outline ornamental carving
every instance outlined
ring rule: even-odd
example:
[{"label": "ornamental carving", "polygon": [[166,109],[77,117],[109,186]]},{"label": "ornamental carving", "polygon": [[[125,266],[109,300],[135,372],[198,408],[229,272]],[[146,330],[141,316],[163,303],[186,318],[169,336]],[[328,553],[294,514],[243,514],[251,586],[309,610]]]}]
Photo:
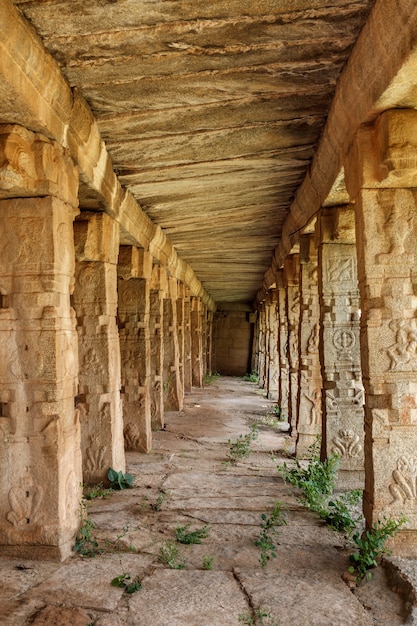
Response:
[{"label": "ornamental carving", "polygon": [[333,338],[333,344],[337,350],[339,354],[339,358],[344,357],[352,358],[351,352],[355,346],[356,342],[355,334],[352,330],[345,328],[341,329],[337,329],[334,333]]},{"label": "ornamental carving", "polygon": [[13,486],[9,492],[8,497],[11,509],[7,514],[6,518],[8,522],[17,528],[35,524],[39,522],[39,515],[38,513],[43,494],[41,487],[35,485],[32,478],[28,475]]},{"label": "ornamental carving", "polygon": [[416,483],[417,475],[417,458],[412,455],[408,455],[404,454],[398,458],[396,468],[392,473],[393,482],[389,486],[389,490],[393,498],[391,504],[399,502],[403,504],[407,502],[410,502],[414,504],[417,498]]},{"label": "ornamental carving", "polygon": [[135,450],[140,449],[141,445],[141,436],[139,431],[138,426],[132,423],[128,423],[125,428],[124,431],[125,448],[128,450]]},{"label": "ornamental carving", "polygon": [[354,260],[352,257],[343,257],[335,259],[327,259],[327,277],[329,282],[353,281],[355,277],[355,273]]},{"label": "ornamental carving", "polygon": [[395,334],[395,342],[385,350],[390,360],[389,370],[393,371],[411,371],[417,368],[417,364],[416,360],[417,354],[417,330],[413,320],[407,320],[402,319],[390,321],[389,327]]},{"label": "ornamental carving", "polygon": [[341,429],[333,439],[332,453],[348,458],[355,458],[360,456],[362,452],[362,447],[359,436],[350,429],[345,430]]},{"label": "ornamental carving", "polygon": [[92,472],[105,469],[105,457],[107,450],[107,446],[100,446],[100,440],[98,434],[92,434],[89,438],[89,445],[86,452],[86,467],[87,471]]}]

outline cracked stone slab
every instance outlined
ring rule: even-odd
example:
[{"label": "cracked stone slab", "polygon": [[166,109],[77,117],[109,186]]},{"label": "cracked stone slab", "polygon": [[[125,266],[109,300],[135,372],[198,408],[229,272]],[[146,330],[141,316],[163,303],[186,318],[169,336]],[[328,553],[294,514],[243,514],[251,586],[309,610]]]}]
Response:
[{"label": "cracked stone slab", "polygon": [[131,617],[130,626],[148,626],[152,625],[165,626],[236,626],[238,622],[238,615],[248,611],[248,604],[238,582],[231,572],[172,570],[157,570],[149,577],[143,580],[143,589],[129,599]]},{"label": "cracked stone slab", "polygon": [[[235,572],[255,607],[260,607],[270,613],[277,622],[286,626],[374,626],[374,621],[367,613],[339,576],[335,576],[333,572],[324,569],[318,570],[316,576],[307,575],[306,571],[301,574],[297,567],[297,563],[292,562],[282,569],[280,567],[268,568],[262,571],[236,568]],[[309,560],[314,559],[314,554],[309,554]]]},{"label": "cracked stone slab", "polygon": [[72,562],[63,566],[43,582],[36,590],[36,597],[51,605],[64,607],[68,606],[83,607],[98,610],[114,611],[123,593],[123,588],[111,587],[111,580],[117,576],[128,572],[132,577],[141,576],[153,560],[153,556],[135,555],[127,555],[121,553],[109,556],[99,556],[83,559],[74,558]]}]

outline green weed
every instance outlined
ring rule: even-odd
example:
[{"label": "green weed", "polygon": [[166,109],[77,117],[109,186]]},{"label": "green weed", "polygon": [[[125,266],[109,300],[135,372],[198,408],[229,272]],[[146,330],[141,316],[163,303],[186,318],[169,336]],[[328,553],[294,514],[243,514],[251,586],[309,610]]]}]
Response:
[{"label": "green weed", "polygon": [[246,613],[244,614],[239,614],[238,621],[246,626],[280,626],[275,622],[274,624],[271,622],[272,618],[271,614],[260,607],[253,610],[253,614]]},{"label": "green weed", "polygon": [[170,496],[170,492],[159,491],[156,502],[150,504],[150,508],[154,511],[156,512],[160,511],[165,500],[169,500]]},{"label": "green weed", "polygon": [[112,579],[111,584],[112,586],[122,588],[127,592],[125,593],[131,594],[141,589],[142,585],[140,581],[136,579],[137,580],[132,580],[130,574],[122,574]]},{"label": "green weed", "polygon": [[260,548],[260,554],[259,561],[263,568],[265,567],[271,558],[276,558],[275,545],[273,539],[278,533],[278,527],[282,526],[287,524],[285,516],[282,509],[282,503],[277,500],[270,515],[268,516],[263,512],[261,516],[260,531],[259,539],[255,540],[255,546]]},{"label": "green weed", "polygon": [[74,552],[83,557],[94,557],[102,552],[98,547],[98,541],[93,537],[93,532],[96,527],[96,525],[92,519],[88,516],[85,504],[82,502],[80,506],[81,512],[80,511],[81,524],[76,536],[75,543],[73,548]]},{"label": "green weed", "polygon": [[203,555],[202,563],[204,571],[205,570],[212,570],[215,559],[215,556]]},{"label": "green weed", "polygon": [[121,471],[117,471],[112,468],[109,468],[107,475],[110,482],[110,488],[114,490],[122,490],[133,487],[135,478],[134,476],[128,473],[124,473]]},{"label": "green weed", "polygon": [[390,551],[385,546],[387,539],[394,536],[402,525],[407,521],[406,517],[403,515],[397,520],[385,517],[381,520],[377,520],[370,529],[368,529],[361,533],[357,532],[353,535],[353,540],[358,549],[348,557],[353,565],[349,567],[349,573],[356,573],[356,581],[358,585],[364,580],[368,580],[373,576],[369,570],[377,566],[382,556],[390,554]]},{"label": "green weed", "polygon": [[258,383],[259,379],[258,374],[255,370],[251,370],[253,371],[249,374],[249,373],[246,374],[242,377],[244,381]]},{"label": "green weed", "polygon": [[160,548],[160,552],[159,557],[161,562],[167,565],[172,569],[183,569],[185,566],[185,562],[182,560],[178,560],[179,553],[178,546],[174,542],[170,541],[166,541]]},{"label": "green weed", "polygon": [[201,539],[208,537],[209,533],[209,526],[210,525],[206,524],[201,528],[191,532],[187,532],[191,524],[184,526],[177,526],[175,530],[176,537],[177,541],[183,544],[201,544]]},{"label": "green weed", "polygon": [[92,486],[87,485],[83,485],[84,497],[87,500],[91,500],[99,498],[104,498],[112,493],[112,489],[104,488],[103,482]]},{"label": "green weed", "polygon": [[256,423],[251,425],[250,430],[247,434],[243,435],[239,435],[238,439],[234,442],[230,439],[228,439],[229,450],[227,456],[229,462],[233,464],[244,458],[246,458],[250,455],[251,451],[251,443],[258,439],[258,424]]}]

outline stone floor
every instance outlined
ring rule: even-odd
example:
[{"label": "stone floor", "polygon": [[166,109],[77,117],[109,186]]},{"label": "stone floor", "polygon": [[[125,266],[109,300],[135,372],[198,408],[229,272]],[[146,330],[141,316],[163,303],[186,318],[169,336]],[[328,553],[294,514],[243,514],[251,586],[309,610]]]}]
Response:
[{"label": "stone floor", "polygon": [[[229,626],[262,624],[266,626],[394,626],[413,623],[414,580],[417,576],[417,568],[412,561],[393,559],[391,565],[398,573],[393,584],[403,590],[401,571],[406,570],[408,595],[404,600],[389,588],[384,567],[377,568],[372,580],[356,589],[350,589],[343,578],[348,566],[348,553],[341,538],[322,524],[314,514],[302,508],[278,474],[270,452],[282,462],[292,451],[293,445],[283,423],[279,428],[262,424],[250,458],[227,465],[228,441],[246,433],[253,420],[263,420],[272,406],[257,385],[235,378],[218,378],[211,384],[186,396],[183,412],[167,414],[166,430],[154,434],[153,452],[147,455],[128,453],[128,470],[136,476],[134,488],[89,501],[87,512],[96,525],[91,531],[101,553],[93,557],[75,555],[63,563],[0,559],[0,624],[6,626],[46,625],[97,626]],[[259,562],[260,550],[254,544],[260,532],[261,513],[269,513],[278,499],[286,509],[287,525],[282,527],[276,541],[276,556],[263,568]],[[209,536],[196,545],[185,545],[175,542],[175,528],[187,525],[193,530],[209,524]],[[112,579],[125,574],[141,582],[143,588],[129,595],[123,588],[111,586]],[[173,568],[160,561],[161,546],[179,548],[179,555],[170,555]],[[256,612],[266,615],[255,619]]]}]

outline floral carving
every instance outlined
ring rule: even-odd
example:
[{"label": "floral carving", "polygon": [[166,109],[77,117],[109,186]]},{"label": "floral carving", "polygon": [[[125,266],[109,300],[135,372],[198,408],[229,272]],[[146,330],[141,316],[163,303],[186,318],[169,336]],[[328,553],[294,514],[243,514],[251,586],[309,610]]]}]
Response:
[{"label": "floral carving", "polygon": [[9,523],[16,527],[26,527],[30,524],[32,525],[39,522],[39,516],[38,512],[42,498],[43,492],[41,488],[33,483],[33,479],[29,476],[24,477],[10,489],[8,497],[11,508],[6,517]]},{"label": "floral carving", "polygon": [[360,456],[362,452],[362,446],[358,435],[354,433],[354,431],[350,429],[340,429],[338,435],[332,439],[334,445],[332,449],[332,453],[337,454],[343,457],[352,458]]}]

